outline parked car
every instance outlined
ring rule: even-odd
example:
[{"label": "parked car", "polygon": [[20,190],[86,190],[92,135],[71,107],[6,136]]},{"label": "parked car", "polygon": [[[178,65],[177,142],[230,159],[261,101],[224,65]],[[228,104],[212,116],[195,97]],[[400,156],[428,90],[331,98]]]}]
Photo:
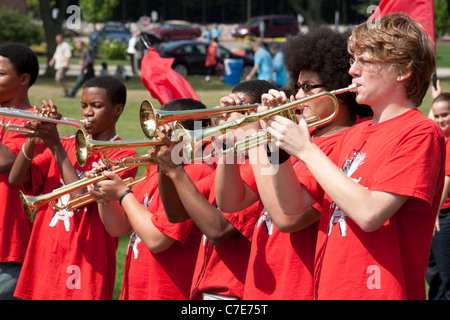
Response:
[{"label": "parked car", "polygon": [[299,28],[297,20],[295,16],[287,15],[269,15],[267,16],[258,16],[252,18],[244,24],[233,30],[232,31],[232,36],[238,38],[242,38],[248,36],[260,37],[260,23],[263,22],[265,27],[264,28],[264,37],[286,37],[298,34],[298,28]]},{"label": "parked car", "polygon": [[124,26],[123,24],[117,23],[106,23],[102,31],[102,37],[103,35],[106,39],[113,40],[117,40],[123,42],[127,42],[129,41],[131,37],[131,33],[129,29]]},{"label": "parked car", "polygon": [[[192,74],[207,74],[208,70],[205,64],[207,53],[207,49],[210,43],[204,41],[184,40],[167,43],[162,50],[161,57],[174,58],[172,68],[180,74],[185,77]],[[219,63],[223,64],[223,60],[227,58],[232,59],[238,59],[243,61],[243,69],[242,74],[243,76],[248,74],[254,65],[254,59],[245,55],[239,55],[235,54],[226,48],[219,45],[220,53]]]},{"label": "parked car", "polygon": [[161,24],[160,28],[155,28],[151,29],[151,32],[156,35],[165,42],[168,42],[173,40],[194,39],[199,38],[202,32],[200,28],[192,26],[189,22],[187,22],[180,20],[170,20],[172,21],[167,21]]}]

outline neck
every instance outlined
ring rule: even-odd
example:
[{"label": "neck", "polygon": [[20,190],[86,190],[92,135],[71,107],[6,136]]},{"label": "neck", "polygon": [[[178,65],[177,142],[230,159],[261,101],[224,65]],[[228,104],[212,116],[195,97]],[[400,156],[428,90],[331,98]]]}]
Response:
[{"label": "neck", "polygon": [[322,136],[330,136],[340,131],[349,128],[356,123],[350,119],[352,118],[350,114],[349,109],[346,105],[340,104],[338,113],[336,117],[333,122],[328,125],[316,129],[315,137]]},{"label": "neck", "polygon": [[94,140],[103,141],[109,141],[114,139],[118,137],[118,136],[114,130],[110,131],[105,131],[101,133],[95,134],[93,134],[91,138]]},{"label": "neck", "polygon": [[20,96],[14,97],[11,99],[1,102],[0,103],[0,107],[9,108],[21,109],[24,110],[32,107],[30,103],[27,95],[23,95],[25,96]]},{"label": "neck", "polygon": [[375,124],[389,120],[398,116],[412,109],[415,109],[415,106],[409,101],[405,101],[402,105],[397,103],[391,104],[384,106],[380,106],[372,107],[373,113],[373,118],[372,123]]}]

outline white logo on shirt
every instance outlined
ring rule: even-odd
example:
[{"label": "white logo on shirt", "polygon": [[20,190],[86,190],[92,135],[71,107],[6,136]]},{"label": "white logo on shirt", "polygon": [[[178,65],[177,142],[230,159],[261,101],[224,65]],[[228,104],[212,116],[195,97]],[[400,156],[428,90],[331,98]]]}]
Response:
[{"label": "white logo on shirt", "polygon": [[[56,211],[49,224],[50,227],[55,227],[58,223],[59,221],[63,221],[65,232],[69,232],[71,227],[70,218],[73,217],[74,213],[73,211],[61,210],[57,211]],[[65,206],[71,200],[69,194],[66,194],[59,198],[56,204],[58,207]],[[85,172],[80,171],[76,171],[80,179],[84,178],[85,176]],[[61,177],[61,186],[65,186],[63,179]],[[85,213],[87,209],[87,207],[86,206],[84,209]]]},{"label": "white logo on shirt", "polygon": [[267,233],[268,235],[272,235],[273,231],[273,222],[265,208],[263,211],[263,212],[258,220],[257,225],[258,229],[260,225],[264,220],[267,229]]},{"label": "white logo on shirt", "polygon": [[[339,225],[341,236],[346,236],[346,231],[347,227],[346,222],[346,215],[334,202],[330,204],[330,209],[334,209],[333,213],[331,216],[329,223],[329,227],[328,236],[330,235],[332,226],[337,223],[339,223]],[[352,159],[347,159],[344,164],[343,168],[340,170],[345,173],[349,177],[351,178],[352,174],[357,170],[360,165],[364,163],[364,160],[366,156],[366,153],[362,153],[354,152]],[[357,179],[352,178],[352,180],[358,183],[361,179],[361,177]]]},{"label": "white logo on shirt", "polygon": [[[136,234],[134,230],[132,230],[130,237],[129,243],[129,247],[132,248],[134,260],[138,258],[138,245],[141,241],[141,238]],[[144,197],[144,200],[142,206],[146,209],[148,209],[148,207],[152,200],[153,196],[153,194],[150,198],[148,193],[146,193]]]}]

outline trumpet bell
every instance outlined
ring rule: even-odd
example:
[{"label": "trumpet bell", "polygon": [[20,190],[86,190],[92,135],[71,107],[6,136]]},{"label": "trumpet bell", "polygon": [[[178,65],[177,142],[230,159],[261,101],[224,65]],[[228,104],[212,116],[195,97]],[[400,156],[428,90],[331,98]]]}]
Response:
[{"label": "trumpet bell", "polygon": [[157,126],[157,119],[158,117],[155,109],[149,100],[145,100],[141,102],[140,113],[140,122],[141,128],[147,138],[151,138],[154,137]]},{"label": "trumpet bell", "polygon": [[32,202],[28,200],[27,196],[21,191],[19,191],[19,197],[26,216],[29,222],[33,222],[38,209]]},{"label": "trumpet bell", "polygon": [[256,110],[259,105],[257,104],[242,105],[227,107],[223,107],[178,111],[158,110],[153,107],[150,101],[145,100],[141,103],[140,114],[140,122],[142,130],[147,138],[154,138],[157,127],[163,124],[176,121],[196,120],[209,119],[225,113],[238,112],[247,113],[252,110]]}]

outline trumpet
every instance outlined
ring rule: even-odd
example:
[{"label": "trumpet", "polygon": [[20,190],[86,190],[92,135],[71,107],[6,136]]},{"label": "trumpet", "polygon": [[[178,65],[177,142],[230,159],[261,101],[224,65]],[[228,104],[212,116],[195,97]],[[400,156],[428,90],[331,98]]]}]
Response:
[{"label": "trumpet", "polygon": [[[5,117],[24,119],[34,121],[34,120],[39,121],[52,123],[57,124],[68,125],[80,128],[82,124],[86,123],[88,120],[80,120],[64,117],[60,119],[51,118],[48,113],[40,112],[42,113],[37,114],[31,111],[11,108],[2,107],[0,110],[0,116]],[[35,133],[31,130],[26,128],[22,125],[13,124],[4,122],[4,117],[0,121],[0,126],[5,128],[6,131],[10,131],[18,133],[26,134]]]},{"label": "trumpet", "polygon": [[201,109],[194,110],[176,111],[157,110],[152,105],[150,101],[145,100],[141,103],[140,112],[140,122],[142,130],[148,139],[153,139],[157,127],[163,124],[176,121],[195,120],[207,119],[215,117],[221,114],[235,112],[240,112],[247,113],[252,110],[256,110],[259,105],[255,104],[242,105],[229,107],[224,107]]},{"label": "trumpet", "polygon": [[[38,209],[45,204],[49,204],[54,211],[64,210],[71,211],[87,205],[99,199],[100,198],[87,193],[80,195],[64,204],[56,204],[57,200],[63,196],[84,188],[90,185],[108,179],[102,172],[98,172],[93,178],[84,178],[55,190],[49,193],[36,196],[27,196],[21,191],[19,191],[19,196],[26,215],[29,221],[33,222]],[[118,174],[134,168],[138,166],[146,166],[147,168],[146,174],[137,180],[130,178],[124,179],[125,184],[130,187],[143,181],[149,177],[151,166],[156,164],[149,155],[137,156],[124,158],[119,160],[120,166],[112,171],[113,173]]]},{"label": "trumpet", "polygon": [[85,166],[86,163],[89,156],[98,153],[103,152],[104,156],[104,160],[107,164],[112,165],[119,165],[118,161],[109,160],[105,151],[127,148],[148,147],[161,145],[164,143],[160,140],[139,139],[133,140],[109,141],[104,141],[89,139],[86,135],[82,129],[78,129],[75,135],[75,145],[76,155],[77,161],[80,166]]},{"label": "trumpet", "polygon": [[[340,89],[328,92],[322,92],[300,99],[260,112],[245,116],[220,125],[202,130],[188,130],[178,123],[174,126],[178,141],[184,141],[184,155],[189,161],[193,161],[195,151],[205,144],[213,141],[215,137],[225,133],[226,131],[238,128],[276,114],[280,114],[291,119],[292,121],[297,122],[295,115],[294,108],[306,102],[326,98],[331,99],[334,105],[334,111],[327,117],[322,119],[318,116],[314,116],[307,119],[308,127],[318,127],[326,125],[335,119],[339,111],[339,104],[336,96],[343,93],[356,91],[357,87],[352,84],[345,88]],[[221,151],[212,143],[211,153],[202,159],[216,155],[220,155],[231,151],[240,152],[245,151],[251,148],[271,141],[271,136],[264,131],[248,137],[244,140],[236,142],[232,149]]]}]

